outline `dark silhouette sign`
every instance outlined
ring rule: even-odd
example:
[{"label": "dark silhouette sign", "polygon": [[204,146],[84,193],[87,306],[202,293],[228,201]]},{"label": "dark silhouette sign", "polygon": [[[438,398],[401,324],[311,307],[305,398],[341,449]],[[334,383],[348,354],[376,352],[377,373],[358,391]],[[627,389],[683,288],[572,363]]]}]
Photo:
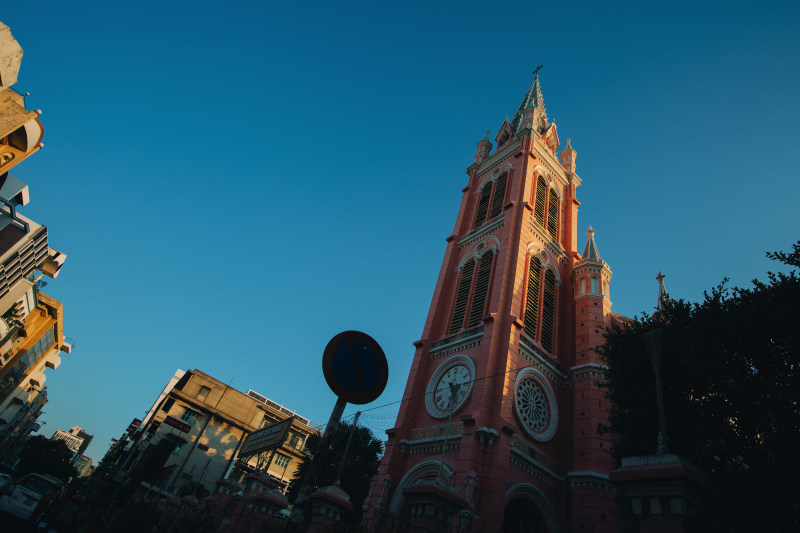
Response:
[{"label": "dark silhouette sign", "polygon": [[326,381],[333,392],[344,401],[355,404],[366,404],[376,399],[384,391],[388,378],[388,365],[385,354],[378,343],[367,334],[357,331],[345,331],[333,337],[326,347],[323,356],[323,370]]}]

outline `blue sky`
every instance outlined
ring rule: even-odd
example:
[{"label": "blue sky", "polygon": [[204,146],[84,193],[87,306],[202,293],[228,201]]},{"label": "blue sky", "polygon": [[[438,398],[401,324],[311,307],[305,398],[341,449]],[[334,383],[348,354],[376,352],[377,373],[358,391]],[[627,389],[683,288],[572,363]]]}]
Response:
[{"label": "blue sky", "polygon": [[321,358],[326,342],[341,330],[359,329],[379,340],[390,361],[389,386],[361,420],[379,433],[392,426],[427,310],[477,141],[515,111],[538,63],[547,113],[578,152],[580,248],[585,226],[595,226],[598,249],[613,271],[611,294],[615,311],[630,316],[653,309],[657,290],[655,275],[663,269],[672,296],[695,300],[725,277],[742,286],[771,267],[763,252],[787,248],[798,239],[800,76],[800,18],[797,3],[670,3],[661,8],[630,4],[438,2],[419,3],[265,2],[78,2],[22,2],[1,16],[25,51],[17,90],[30,92],[29,107],[43,109],[45,148],[13,172],[30,185],[31,203],[20,212],[48,227],[52,246],[70,254],[61,275],[44,290],[65,304],[66,334],[76,340],[76,348],[49,377],[44,435],[79,424],[96,437],[88,452],[97,461],[134,417],[142,417],[176,368],[199,369],[241,390],[253,389],[319,423],[326,422],[335,401],[321,374]]}]

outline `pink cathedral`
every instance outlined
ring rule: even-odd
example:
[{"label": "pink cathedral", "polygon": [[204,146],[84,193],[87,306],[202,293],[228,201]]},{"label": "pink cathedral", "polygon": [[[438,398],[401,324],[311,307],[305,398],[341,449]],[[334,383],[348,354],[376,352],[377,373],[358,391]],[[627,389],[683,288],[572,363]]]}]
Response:
[{"label": "pink cathedral", "polygon": [[556,532],[597,533],[617,531],[616,494],[608,475],[613,468],[610,435],[597,435],[598,424],[607,420],[608,403],[598,385],[604,365],[592,348],[603,343],[603,329],[623,318],[611,311],[609,288],[612,272],[599,254],[591,226],[582,253],[578,253],[578,188],[582,181],[576,173],[576,153],[569,141],[561,152],[556,125],[546,114],[537,70],[535,77],[513,118],[502,123],[492,145],[488,133],[478,144],[452,234],[449,238],[421,340],[415,342],[415,354],[395,427],[387,432],[386,452],[365,504],[363,527],[371,531]]}]

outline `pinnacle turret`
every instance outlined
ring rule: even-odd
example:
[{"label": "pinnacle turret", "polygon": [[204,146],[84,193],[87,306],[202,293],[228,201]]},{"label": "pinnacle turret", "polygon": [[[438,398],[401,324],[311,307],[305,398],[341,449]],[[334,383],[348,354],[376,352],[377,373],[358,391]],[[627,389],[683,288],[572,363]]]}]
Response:
[{"label": "pinnacle turret", "polygon": [[540,67],[535,70],[535,77],[530,87],[526,93],[511,123],[512,130],[516,133],[519,132],[526,123],[525,118],[526,112],[532,120],[530,124],[544,129],[547,125],[547,117],[539,80],[538,73]]},{"label": "pinnacle turret", "polygon": [[594,235],[595,231],[591,226],[589,226],[586,233],[587,237],[587,242],[581,259],[587,259],[598,262],[602,261],[594,239]]}]

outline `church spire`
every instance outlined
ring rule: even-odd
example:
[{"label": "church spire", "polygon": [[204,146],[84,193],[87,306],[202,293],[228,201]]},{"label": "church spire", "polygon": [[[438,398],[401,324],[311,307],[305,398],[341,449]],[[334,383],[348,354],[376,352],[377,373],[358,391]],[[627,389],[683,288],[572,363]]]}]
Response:
[{"label": "church spire", "polygon": [[543,65],[539,65],[534,72],[535,77],[531,85],[525,95],[511,123],[512,129],[515,133],[519,131],[525,126],[527,121],[523,120],[526,114],[526,109],[533,119],[531,123],[544,129],[547,125],[547,117],[540,85],[538,74]]},{"label": "church spire", "polygon": [[598,262],[601,261],[600,255],[595,242],[594,237],[595,230],[590,226],[589,226],[586,233],[587,237],[587,242],[581,259],[587,259]]},{"label": "church spire", "polygon": [[665,302],[669,299],[669,295],[664,284],[665,275],[660,271],[656,277],[659,283],[658,295],[657,310],[660,311],[662,310]]}]

